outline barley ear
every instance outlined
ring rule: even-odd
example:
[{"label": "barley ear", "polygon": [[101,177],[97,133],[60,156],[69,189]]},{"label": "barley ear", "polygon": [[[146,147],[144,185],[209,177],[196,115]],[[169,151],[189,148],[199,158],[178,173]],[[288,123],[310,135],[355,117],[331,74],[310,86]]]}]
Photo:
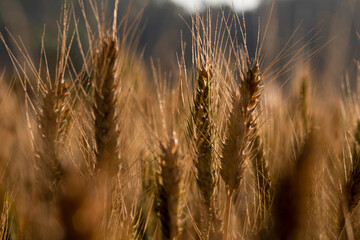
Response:
[{"label": "barley ear", "polygon": [[117,173],[117,167],[120,161],[119,138],[120,131],[118,122],[119,118],[118,99],[119,78],[117,77],[115,69],[118,52],[117,42],[115,38],[111,37],[101,37],[98,49],[94,55],[93,64],[93,111],[95,118],[95,130],[96,152],[96,169],[102,169],[109,172],[112,176]]},{"label": "barley ear", "polygon": [[196,179],[197,185],[200,191],[203,203],[206,209],[206,215],[203,219],[203,235],[208,236],[210,228],[210,223],[214,213],[213,208],[213,201],[215,188],[217,180],[216,179],[216,173],[214,157],[213,142],[213,126],[211,108],[212,110],[212,73],[211,66],[208,64],[197,71],[196,87],[194,97],[194,105],[191,113],[192,115],[192,136],[194,141],[196,154],[194,159],[194,163],[196,170]]},{"label": "barley ear", "polygon": [[40,184],[43,191],[43,198],[50,200],[63,174],[63,170],[60,161],[60,153],[64,144],[70,119],[70,109],[66,101],[67,96],[69,95],[67,85],[62,78],[55,89],[49,89],[45,95],[43,101],[42,110],[38,117],[38,122],[40,134],[40,143],[37,156],[38,165],[41,172],[38,173],[38,177],[41,178]]},{"label": "barley ear", "polygon": [[160,172],[157,179],[158,184],[158,207],[162,232],[165,239],[178,239],[182,230],[181,222],[182,212],[181,200],[183,192],[183,168],[179,154],[179,150],[178,141],[174,135],[166,144],[160,143],[161,154],[160,155]]},{"label": "barley ear", "polygon": [[258,66],[256,63],[253,67],[248,69],[245,75],[241,77],[241,82],[234,89],[231,94],[232,96],[232,109],[228,117],[227,134],[223,147],[221,162],[221,175],[228,188],[231,193],[239,187],[244,170],[246,161],[250,156],[250,150],[249,148],[254,137],[253,132],[255,124],[255,109],[259,101],[261,93],[260,78],[258,72]]},{"label": "barley ear", "polygon": [[[251,151],[250,147],[254,137],[253,131],[255,126],[255,110],[261,95],[261,79],[259,75],[259,66],[256,61],[252,67],[248,66],[246,71],[243,69],[239,69],[239,72],[243,73],[240,78],[240,84],[237,83],[231,94],[231,101],[232,109],[228,117],[226,140],[223,145],[221,161],[221,176],[227,186],[228,196],[226,212],[228,218],[231,205],[230,199],[231,199],[233,192],[239,188],[245,169],[246,163],[251,156]],[[223,240],[227,239],[228,225],[229,220],[227,218],[225,221]]]}]

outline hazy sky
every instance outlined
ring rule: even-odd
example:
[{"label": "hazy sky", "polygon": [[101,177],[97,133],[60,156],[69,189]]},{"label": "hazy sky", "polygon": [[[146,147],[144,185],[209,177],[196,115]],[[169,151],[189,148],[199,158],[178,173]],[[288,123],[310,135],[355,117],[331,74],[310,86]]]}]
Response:
[{"label": "hazy sky", "polygon": [[245,10],[254,8],[259,4],[260,0],[171,0],[174,2],[178,4],[183,6],[190,11],[194,10],[195,5],[198,9],[199,8],[204,5],[205,5],[210,2],[212,5],[221,4],[227,4],[231,7],[233,2],[235,7],[235,8],[240,10],[244,8]]}]

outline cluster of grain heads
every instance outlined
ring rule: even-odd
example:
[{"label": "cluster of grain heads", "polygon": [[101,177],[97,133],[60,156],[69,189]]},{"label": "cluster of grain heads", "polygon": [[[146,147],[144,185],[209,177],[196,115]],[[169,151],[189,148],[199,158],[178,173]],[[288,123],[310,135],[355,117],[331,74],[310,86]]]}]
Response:
[{"label": "cluster of grain heads", "polygon": [[[51,200],[57,184],[61,177],[61,166],[60,155],[65,156],[61,153],[66,136],[69,123],[70,111],[68,96],[68,86],[65,81],[65,77],[72,41],[72,37],[68,44],[69,19],[68,21],[69,9],[65,4],[63,11],[61,21],[61,33],[59,33],[59,39],[58,52],[54,80],[50,76],[50,72],[43,44],[40,56],[40,67],[36,69],[29,55],[21,42],[12,37],[13,42],[23,56],[21,56],[25,63],[20,63],[0,33],[0,38],[3,42],[12,61],[19,81],[24,92],[27,127],[29,128],[32,142],[32,147],[36,154],[30,157],[36,168],[35,175],[37,182],[37,193],[39,198],[46,201]],[[32,116],[34,116],[37,128],[33,128],[32,123]],[[42,67],[43,60],[45,63],[45,71]],[[24,131],[25,137],[29,131]]]},{"label": "cluster of grain heads", "polygon": [[[20,63],[15,57],[11,50],[7,47],[8,54],[13,60],[15,70],[18,74],[17,78],[22,86],[25,103],[26,128],[22,133],[24,139],[29,138],[30,143],[28,147],[24,163],[17,162],[17,167],[20,183],[21,194],[17,194],[17,198],[22,198],[18,203],[17,209],[22,220],[22,233],[37,238],[44,238],[52,236],[52,231],[57,231],[60,227],[56,220],[56,198],[54,198],[56,192],[63,175],[63,162],[67,157],[67,151],[65,151],[65,143],[67,139],[70,124],[71,108],[71,98],[70,93],[72,89],[67,82],[70,74],[68,72],[69,55],[73,38],[68,38],[69,27],[70,23],[69,18],[69,8],[65,5],[62,11],[62,15],[60,23],[59,32],[58,52],[56,60],[56,66],[54,70],[50,69],[47,60],[44,45],[42,45],[40,57],[40,63],[37,70],[34,65],[24,46],[14,39],[13,40],[19,51],[23,54],[24,64]],[[24,209],[21,205],[21,201],[31,204],[33,208]],[[55,78],[50,77],[50,72],[55,72]],[[25,172],[20,168],[27,167]],[[42,65],[45,61],[45,70]],[[6,42],[2,39],[6,47]],[[31,166],[26,165],[31,162]]]},{"label": "cluster of grain heads", "polygon": [[[107,218],[103,213],[103,205],[111,206],[112,210],[117,213],[122,210],[119,198],[112,201],[108,195],[110,186],[101,185],[102,179],[98,182],[91,178],[82,171],[81,160],[91,163],[93,149],[96,149],[96,169],[104,173],[101,177],[114,177],[118,171],[119,155],[118,94],[118,79],[115,65],[118,59],[118,46],[115,32],[110,36],[101,35],[98,48],[89,50],[91,64],[88,65],[84,56],[84,68],[90,66],[93,70],[86,73],[92,76],[94,93],[91,97],[80,81],[86,74],[84,69],[79,74],[70,58],[70,52],[75,33],[69,38],[70,26],[69,15],[70,9],[65,4],[59,26],[59,44],[55,70],[50,69],[43,44],[40,56],[40,65],[37,70],[23,46],[14,40],[15,44],[24,55],[25,63],[20,63],[10,49],[1,34],[0,37],[6,47],[10,57],[13,61],[15,70],[18,74],[19,82],[24,91],[25,106],[27,129],[21,134],[31,140],[31,149],[26,154],[26,162],[14,161],[18,171],[14,176],[18,183],[9,184],[17,190],[16,198],[24,197],[18,202],[17,211],[21,218],[21,233],[31,238],[42,239],[98,239],[110,236],[110,234],[99,237],[102,229],[106,231],[111,228],[106,226],[99,230],[104,222],[94,220],[94,216],[98,219]],[[86,126],[86,113],[90,113],[86,98],[94,99],[92,106],[95,119],[93,127]],[[11,154],[5,157],[8,166],[9,160],[15,158],[20,151],[15,154],[17,147],[11,146]],[[10,106],[9,101],[1,102],[1,115],[5,114],[3,106]],[[116,185],[113,190],[122,191],[117,179],[110,184]],[[79,134],[81,139],[72,146],[68,142],[79,138]],[[85,172],[92,172],[92,167],[89,163]],[[107,201],[97,201],[104,195]],[[6,114],[5,118],[18,119]],[[50,77],[51,72],[55,72],[55,78]],[[123,218],[116,221],[125,221],[126,213]],[[12,145],[10,138],[6,145]],[[88,188],[87,184],[97,186]],[[31,168],[25,167],[31,162]],[[72,111],[75,106],[78,112]],[[116,198],[121,195],[115,192]],[[0,125],[4,117],[0,117]],[[0,153],[0,161],[4,154]],[[8,211],[4,207],[3,214]],[[113,32],[118,28],[114,25]],[[17,83],[10,83],[17,87]],[[16,117],[21,118],[19,112]],[[16,126],[14,134],[18,131]],[[5,134],[0,130],[1,136]],[[95,141],[91,140],[95,135]],[[7,165],[4,169],[10,169]]]},{"label": "cluster of grain heads", "polygon": [[[247,50],[245,28],[235,28],[241,21],[235,13],[233,19],[223,16],[225,31],[219,26],[212,32],[210,14],[205,18],[197,14],[190,31],[193,36],[192,86],[183,55],[179,62],[178,85],[174,84],[173,79],[154,70],[155,88],[147,80],[145,67],[131,54],[139,32],[132,32],[138,22],[130,22],[128,12],[117,27],[117,6],[120,2],[116,1],[112,29],[108,29],[94,1],[88,1],[98,26],[96,31],[90,26],[92,21],[87,19],[84,2],[79,0],[86,27],[89,50],[75,49],[72,45],[74,36],[78,35],[78,47],[82,46],[76,19],[74,35],[70,36],[69,8],[65,6],[60,22],[59,45],[54,79],[50,74],[44,46],[41,51],[39,70],[35,67],[19,42],[14,42],[24,54],[25,65],[5,45],[18,75],[19,83],[11,82],[9,86],[22,89],[20,99],[25,100],[24,116],[16,111],[23,108],[14,103],[10,87],[0,84],[0,136],[4,139],[0,152],[0,239],[207,239],[306,239],[339,238],[356,239],[359,235],[358,207],[360,199],[360,122],[353,138],[342,139],[342,131],[349,126],[340,120],[329,127],[325,121],[317,121],[314,106],[319,104],[313,97],[313,88],[308,79],[303,78],[296,91],[293,105],[280,97],[281,89],[271,86],[275,92],[264,91],[262,86],[270,68],[259,68],[261,45],[252,60]],[[73,66],[69,52],[81,51],[84,66],[80,70]],[[243,35],[243,47],[232,36],[233,27]],[[350,125],[355,121],[344,103],[343,112]],[[339,138],[324,134],[327,129],[338,134]],[[261,110],[259,104],[263,96],[269,97],[269,102],[264,101]],[[357,103],[351,103],[353,108],[358,108]]]}]

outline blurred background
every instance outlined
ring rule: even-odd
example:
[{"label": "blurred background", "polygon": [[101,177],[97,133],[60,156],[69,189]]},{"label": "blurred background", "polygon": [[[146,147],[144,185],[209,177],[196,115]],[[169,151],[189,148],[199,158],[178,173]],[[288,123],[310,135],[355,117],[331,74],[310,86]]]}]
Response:
[{"label": "blurred background", "polygon": [[[311,70],[317,80],[328,85],[334,85],[338,87],[338,82],[348,76],[356,76],[358,70],[354,62],[360,58],[360,42],[359,38],[360,26],[360,0],[276,0],[265,42],[263,65],[268,64],[281,50],[290,39],[290,45],[299,41],[300,45],[292,52],[303,47],[304,61],[311,55]],[[169,72],[177,71],[177,62],[176,55],[181,53],[181,38],[186,44],[185,54],[189,64],[191,57],[191,34],[188,26],[191,22],[191,15],[197,10],[201,12],[206,11],[206,7],[210,1],[214,21],[223,15],[220,11],[224,11],[225,16],[233,9],[241,14],[244,9],[246,24],[249,51],[254,53],[259,26],[261,37],[264,30],[271,8],[272,0],[237,0],[233,2],[229,0],[198,1],[192,0],[140,0],[136,1],[120,0],[120,13],[124,13],[131,2],[132,9],[130,17],[135,17],[140,10],[144,10],[139,30],[139,35],[138,53],[144,53],[144,62],[148,63],[151,58],[159,61],[163,69]],[[6,41],[12,49],[16,49],[10,38],[9,32],[16,38],[20,37],[35,62],[38,61],[41,45],[41,39],[45,28],[45,47],[49,59],[56,59],[58,21],[63,0],[0,0],[0,30]],[[3,43],[0,43],[0,70],[11,74],[11,63]],[[78,12],[80,34],[85,38],[85,29],[81,19],[81,13]],[[72,60],[80,65],[81,56],[73,52]],[[108,0],[106,7],[110,15],[114,0]],[[74,1],[74,8],[79,11],[77,1]],[[354,85],[354,77],[349,77]]]}]

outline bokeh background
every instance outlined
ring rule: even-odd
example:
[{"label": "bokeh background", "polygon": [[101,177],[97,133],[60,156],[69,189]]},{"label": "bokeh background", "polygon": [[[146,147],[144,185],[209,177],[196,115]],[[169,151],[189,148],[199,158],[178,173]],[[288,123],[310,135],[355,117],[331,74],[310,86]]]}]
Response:
[{"label": "bokeh background", "polygon": [[[356,76],[357,71],[355,59],[359,59],[360,49],[359,33],[360,29],[360,0],[276,0],[265,43],[263,64],[269,63],[276,56],[289,40],[293,43],[299,40],[304,48],[304,56],[314,55],[311,60],[312,71],[318,81],[323,81],[324,85],[340,88],[339,81],[347,76]],[[135,17],[139,11],[144,10],[142,19],[139,29],[139,36],[138,53],[144,53],[144,62],[149,62],[150,58],[160,62],[161,66],[169,72],[177,70],[176,54],[181,53],[181,38],[186,44],[185,53],[189,63],[191,55],[191,34],[188,26],[191,22],[191,15],[196,11],[206,11],[206,7],[210,3],[214,21],[223,15],[220,11],[224,11],[225,15],[234,9],[240,14],[244,10],[248,40],[248,48],[254,53],[259,26],[262,35],[271,9],[272,0],[241,0],[232,2],[228,0],[199,1],[189,0],[184,1],[176,0],[139,0],[135,1],[120,0],[120,12],[124,13],[130,4],[133,17]],[[12,44],[9,32],[16,38],[20,37],[35,62],[39,59],[42,35],[45,29],[45,47],[49,59],[55,59],[57,43],[58,21],[63,0],[0,0],[0,30],[11,48],[16,49]],[[7,69],[6,73],[11,73],[12,65],[2,42],[0,48],[0,71]],[[110,14],[115,0],[107,0],[108,15]],[[72,61],[81,63],[81,58],[77,53],[73,53]],[[85,38],[86,29],[79,19],[79,28]],[[74,9],[78,11],[77,1],[73,1]],[[278,81],[285,81],[290,76],[286,75]],[[354,85],[354,77],[349,77]]]}]

